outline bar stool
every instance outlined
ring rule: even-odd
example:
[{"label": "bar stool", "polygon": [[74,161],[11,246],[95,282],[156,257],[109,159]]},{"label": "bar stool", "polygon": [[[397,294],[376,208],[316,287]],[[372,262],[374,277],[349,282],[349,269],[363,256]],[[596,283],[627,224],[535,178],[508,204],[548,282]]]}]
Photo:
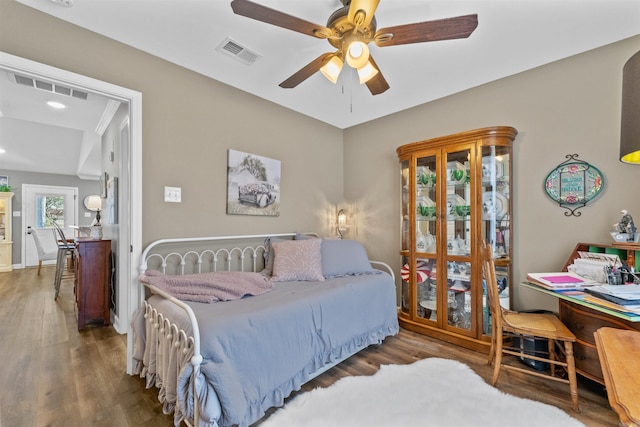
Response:
[{"label": "bar stool", "polygon": [[69,265],[71,266],[75,255],[75,244],[67,239],[61,227],[53,220],[53,225],[57,232],[59,237],[58,242],[58,251],[56,265],[56,271],[54,283],[55,291],[54,299],[57,299],[63,278],[70,278],[75,276],[75,271],[65,276],[64,272],[67,258],[70,257],[71,261]]}]

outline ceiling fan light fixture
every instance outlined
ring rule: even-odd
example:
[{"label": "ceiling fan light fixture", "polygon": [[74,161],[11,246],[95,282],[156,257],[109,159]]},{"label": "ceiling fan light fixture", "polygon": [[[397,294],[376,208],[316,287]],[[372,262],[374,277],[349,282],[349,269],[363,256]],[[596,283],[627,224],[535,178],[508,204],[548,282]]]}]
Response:
[{"label": "ceiling fan light fixture", "polygon": [[330,81],[335,84],[336,84],[340,73],[343,67],[343,61],[337,56],[333,56],[325,65],[320,68],[320,70],[325,77]]},{"label": "ceiling fan light fixture", "polygon": [[369,60],[365,65],[357,69],[358,74],[359,78],[360,84],[366,83],[380,72],[372,65]]},{"label": "ceiling fan light fixture", "polygon": [[368,63],[369,57],[369,50],[368,45],[361,41],[355,41],[350,43],[347,49],[346,60],[349,65],[354,68],[358,69],[364,66]]}]

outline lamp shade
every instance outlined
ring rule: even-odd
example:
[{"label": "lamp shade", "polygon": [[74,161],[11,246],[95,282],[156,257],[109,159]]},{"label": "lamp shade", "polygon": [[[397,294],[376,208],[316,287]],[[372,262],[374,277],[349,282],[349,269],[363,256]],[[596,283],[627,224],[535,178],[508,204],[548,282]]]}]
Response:
[{"label": "lamp shade", "polygon": [[640,50],[628,60],[623,69],[622,101],[621,120],[620,153],[620,161],[633,164],[640,164]]},{"label": "lamp shade", "polygon": [[364,43],[360,41],[354,41],[348,46],[346,56],[346,60],[349,65],[353,68],[357,69],[364,66],[369,60],[369,50],[368,46]]},{"label": "lamp shade", "polygon": [[367,61],[365,65],[357,69],[359,80],[361,84],[365,83],[372,79],[377,73],[378,75],[378,70],[372,65],[370,61]]},{"label": "lamp shade", "polygon": [[328,63],[323,66],[320,70],[325,77],[333,83],[336,83],[343,66],[343,61],[339,58],[337,56],[333,56]]},{"label": "lamp shade", "polygon": [[100,196],[96,195],[89,195],[91,196],[87,196],[84,200],[84,204],[86,208],[87,209],[91,211],[98,211],[102,210],[102,200]]}]

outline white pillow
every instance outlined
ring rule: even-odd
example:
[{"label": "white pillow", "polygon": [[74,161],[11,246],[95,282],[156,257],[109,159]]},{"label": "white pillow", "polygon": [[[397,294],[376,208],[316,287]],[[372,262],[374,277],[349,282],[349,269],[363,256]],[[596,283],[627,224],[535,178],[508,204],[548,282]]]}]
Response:
[{"label": "white pillow", "polygon": [[273,242],[272,246],[274,254],[273,267],[273,281],[324,281],[322,266],[321,247],[322,239],[310,239],[308,240],[296,240],[277,242]]}]

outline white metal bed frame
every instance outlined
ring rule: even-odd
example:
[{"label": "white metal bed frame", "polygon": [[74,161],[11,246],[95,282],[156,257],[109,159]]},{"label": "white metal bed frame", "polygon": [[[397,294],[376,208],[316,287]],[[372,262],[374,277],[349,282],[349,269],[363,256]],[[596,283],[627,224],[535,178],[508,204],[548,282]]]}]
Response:
[{"label": "white metal bed frame", "polygon": [[[140,282],[141,299],[145,308],[145,323],[150,323],[156,331],[158,339],[152,345],[173,348],[176,355],[178,376],[184,366],[179,355],[185,355],[192,350],[193,354],[189,361],[193,369],[194,420],[189,420],[185,417],[184,422],[191,427],[199,426],[200,412],[195,379],[199,374],[203,358],[200,351],[200,332],[194,312],[189,305],[154,286]],[[245,260],[248,253],[251,258],[251,271],[256,273],[258,256],[263,254],[266,249],[264,245],[240,247],[211,249],[203,249],[199,252],[194,250],[188,250],[182,253],[174,251],[164,255],[151,252],[163,245],[172,244],[217,242],[265,239],[269,237],[288,238],[293,238],[298,234],[310,235],[318,238],[318,233],[290,233],[181,238],[159,239],[149,244],[143,251],[138,273],[143,274],[148,270],[148,261],[157,258],[161,260],[162,273],[166,273],[167,261],[176,257],[179,261],[179,275],[185,274],[185,267],[188,257],[196,257],[197,273],[202,273],[202,264],[205,256],[211,256],[213,267],[212,271],[218,271],[218,263],[221,254],[226,267],[226,271],[231,271],[233,260],[237,261],[241,271],[245,271]],[[192,330],[190,335],[161,313],[146,301],[145,294],[145,286],[153,293],[164,297],[183,309],[189,318]],[[321,368],[310,376],[307,381],[312,379],[351,356],[347,356]],[[395,284],[395,276],[390,266],[383,262],[370,260],[371,265],[389,272]],[[161,376],[166,361],[158,361],[157,375]],[[220,413],[222,408],[217,407]]]}]

